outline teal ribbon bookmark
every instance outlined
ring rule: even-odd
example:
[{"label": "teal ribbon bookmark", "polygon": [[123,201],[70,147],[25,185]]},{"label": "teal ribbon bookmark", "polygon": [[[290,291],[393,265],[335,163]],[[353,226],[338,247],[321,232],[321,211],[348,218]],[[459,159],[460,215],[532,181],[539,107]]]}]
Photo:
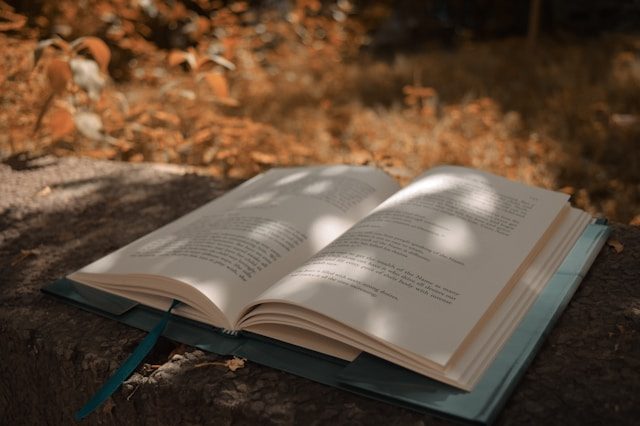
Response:
[{"label": "teal ribbon bookmark", "polygon": [[174,299],[170,307],[166,312],[158,324],[152,329],[120,367],[81,409],[74,414],[74,418],[78,421],[81,420],[90,414],[112,395],[131,374],[140,363],[147,355],[155,345],[158,339],[163,332],[171,315],[171,312],[180,302]]}]

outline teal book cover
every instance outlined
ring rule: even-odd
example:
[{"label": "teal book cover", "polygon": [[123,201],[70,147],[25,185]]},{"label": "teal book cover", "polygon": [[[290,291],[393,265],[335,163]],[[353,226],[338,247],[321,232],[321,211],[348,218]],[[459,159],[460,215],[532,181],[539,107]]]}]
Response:
[{"label": "teal book cover", "polygon": [[[279,341],[245,332],[231,333],[177,316],[171,316],[163,333],[169,339],[222,355],[236,356],[331,386],[361,394],[372,398],[445,418],[468,423],[489,424],[495,420],[548,334],[575,292],[608,236],[609,228],[604,222],[589,224],[551,280],[546,286],[472,391],[467,392],[433,380],[363,352],[355,361],[349,362]],[[152,330],[163,316],[163,312],[144,306],[132,301],[79,284],[68,279],[61,279],[43,288],[44,292],[58,297],[71,304],[146,331]]]}]

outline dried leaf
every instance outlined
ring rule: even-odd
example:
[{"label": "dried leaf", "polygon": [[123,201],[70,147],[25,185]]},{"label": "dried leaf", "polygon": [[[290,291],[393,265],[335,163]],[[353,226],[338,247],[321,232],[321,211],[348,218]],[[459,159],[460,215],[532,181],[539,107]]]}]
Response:
[{"label": "dried leaf", "polygon": [[203,34],[207,33],[210,29],[210,20],[193,12],[190,18],[190,22],[185,25],[182,30],[185,34],[189,34],[192,39],[197,41],[201,38]]},{"label": "dried leaf", "polygon": [[230,371],[235,371],[241,368],[244,368],[246,359],[235,357],[234,358],[226,361],[225,363],[227,367]]},{"label": "dried leaf", "polygon": [[200,144],[206,141],[212,140],[215,134],[215,133],[214,129],[210,128],[205,128],[198,131],[192,136],[192,140],[194,144]]},{"label": "dried leaf", "polygon": [[610,118],[611,124],[620,128],[626,128],[636,125],[640,120],[640,116],[632,114],[613,114]]},{"label": "dried leaf", "polygon": [[209,58],[219,65],[220,65],[232,71],[236,69],[236,66],[230,61],[222,56],[216,54],[212,54],[208,56],[210,57]]},{"label": "dried leaf", "polygon": [[108,142],[118,149],[119,151],[124,153],[129,151],[133,149],[134,145],[130,142],[129,141],[112,138],[107,138],[107,142]]},{"label": "dried leaf", "polygon": [[131,156],[130,156],[128,161],[134,163],[139,163],[144,162],[144,155],[141,153],[137,153]]},{"label": "dried leaf", "polygon": [[50,106],[55,96],[55,92],[53,90],[45,100],[41,109],[39,112],[35,122],[32,134],[35,136],[37,133],[41,125],[43,117]]},{"label": "dried leaf", "polygon": [[102,415],[109,415],[113,414],[113,411],[116,406],[111,397],[110,397],[99,407],[98,412]]},{"label": "dried leaf", "polygon": [[103,131],[103,124],[100,116],[94,113],[85,111],[75,113],[74,118],[74,122],[76,127],[81,134],[90,139],[100,141],[106,140]]},{"label": "dried leaf", "polygon": [[227,367],[231,371],[235,371],[245,366],[246,359],[240,358],[234,356],[232,359],[229,359],[222,362],[215,361],[196,364],[194,367],[198,368],[210,366],[223,366]]},{"label": "dried leaf", "polygon": [[198,29],[197,33],[198,37],[207,32],[210,30],[210,20],[202,16],[198,16],[197,21],[197,25]]},{"label": "dried leaf", "polygon": [[70,133],[75,129],[74,119],[72,114],[68,110],[64,108],[55,108],[51,113],[49,117],[49,125],[48,125],[52,139],[56,141]]},{"label": "dried leaf", "polygon": [[215,99],[216,103],[230,107],[235,107],[239,106],[239,102],[235,99],[230,97],[226,98],[219,98]]},{"label": "dried leaf", "polygon": [[173,125],[174,127],[178,127],[179,126],[181,122],[180,117],[174,114],[169,113],[164,111],[156,111],[151,114],[153,118],[162,122],[165,123]]},{"label": "dried leaf", "polygon": [[58,59],[52,59],[47,68],[47,75],[49,82],[50,86],[54,93],[58,94],[65,90],[68,81],[72,79],[72,71],[69,64],[65,61]]},{"label": "dried leaf", "polygon": [[249,6],[247,2],[243,1],[236,1],[229,6],[230,10],[236,13],[242,13],[248,10]]},{"label": "dried leaf", "polygon": [[38,249],[22,249],[19,254],[14,257],[11,262],[11,266],[15,266],[23,260],[31,256],[36,256],[40,254],[40,250]]},{"label": "dried leaf", "polygon": [[624,249],[624,245],[618,240],[613,238],[611,238],[607,241],[607,245],[613,249],[616,254],[617,254],[621,253]]},{"label": "dried leaf", "polygon": [[215,147],[209,147],[205,149],[202,155],[202,163],[207,164],[211,163],[214,159],[217,152],[217,147],[213,146]]},{"label": "dried leaf", "polygon": [[232,149],[226,149],[224,150],[219,150],[216,155],[216,159],[219,160],[226,160],[230,158],[235,156],[237,154],[236,150]]},{"label": "dried leaf", "polygon": [[72,73],[68,63],[59,59],[53,59],[49,64],[47,68],[47,77],[52,91],[45,100],[42,107],[39,112],[34,125],[33,135],[36,135],[42,123],[42,119],[51,105],[55,95],[63,92],[66,88],[68,82],[72,77]]},{"label": "dried leaf", "polygon": [[570,186],[566,186],[561,188],[560,187],[559,191],[568,195],[572,195],[576,193],[576,189],[574,187]]},{"label": "dried leaf", "polygon": [[354,149],[351,154],[350,158],[352,163],[362,165],[370,163],[373,159],[372,155],[369,151],[360,149]]},{"label": "dried leaf", "polygon": [[52,192],[52,191],[51,187],[47,185],[48,186],[46,186],[36,193],[36,196],[45,197],[51,194]]},{"label": "dried leaf", "polygon": [[48,47],[52,47],[63,52],[68,53],[71,51],[71,47],[67,42],[57,36],[56,38],[46,39],[39,42],[38,43],[34,52],[34,67],[36,66],[44,51]]},{"label": "dried leaf", "polygon": [[200,71],[209,71],[214,70],[220,68],[218,64],[209,57],[208,56],[204,56],[197,59],[197,69]]},{"label": "dried leaf", "polygon": [[227,81],[225,77],[221,74],[217,72],[209,72],[203,76],[209,87],[212,91],[214,95],[220,98],[224,99],[229,97],[229,89]]},{"label": "dried leaf", "polygon": [[0,22],[0,32],[7,31],[13,31],[18,30],[24,27],[27,21],[27,17],[13,12],[9,10],[0,10],[0,19],[4,20],[4,22]]},{"label": "dried leaf", "polygon": [[277,163],[277,157],[273,154],[266,153],[262,152],[254,151],[252,152],[251,152],[250,156],[255,162],[268,165],[272,165]]},{"label": "dried leaf", "polygon": [[111,57],[111,53],[109,48],[105,42],[99,38],[90,36],[88,37],[82,37],[75,40],[71,45],[71,46],[75,52],[80,53],[85,50],[89,52],[92,58],[96,61],[103,73],[108,73],[108,67]]},{"label": "dried leaf", "polygon": [[69,64],[73,75],[74,82],[88,93],[90,98],[95,101],[100,98],[100,94],[106,82],[106,80],[101,73],[97,62],[89,59],[81,58],[75,58],[70,60]]},{"label": "dried leaf", "polygon": [[172,67],[182,64],[186,60],[185,56],[185,52],[177,50],[173,50],[169,52],[167,59],[168,65]]},{"label": "dried leaf", "polygon": [[188,350],[188,346],[185,345],[181,343],[175,348],[171,351],[167,358],[169,360],[171,360],[174,356],[175,355],[182,355]]},{"label": "dried leaf", "polygon": [[196,70],[198,66],[196,56],[193,52],[189,52],[174,50],[169,53],[167,60],[170,66],[175,66],[184,64],[187,65],[190,70]]}]

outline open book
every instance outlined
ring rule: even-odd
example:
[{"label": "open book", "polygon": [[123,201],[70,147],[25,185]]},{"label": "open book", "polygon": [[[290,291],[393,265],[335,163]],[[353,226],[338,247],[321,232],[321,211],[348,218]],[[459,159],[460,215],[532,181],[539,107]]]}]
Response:
[{"label": "open book", "polygon": [[183,302],[173,313],[219,328],[252,332],[350,361],[364,351],[413,371],[464,390],[472,389],[592,219],[588,214],[570,206],[567,195],[520,184],[490,174],[460,167],[436,167],[401,189],[393,179],[376,168],[340,165],[269,170],[196,210],[70,275],[68,279],[159,309],[167,309],[173,298]]}]

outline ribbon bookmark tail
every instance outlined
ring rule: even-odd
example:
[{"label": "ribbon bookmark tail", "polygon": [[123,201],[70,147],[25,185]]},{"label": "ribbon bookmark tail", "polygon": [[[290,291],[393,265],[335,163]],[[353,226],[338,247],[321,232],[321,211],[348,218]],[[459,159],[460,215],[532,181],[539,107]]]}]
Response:
[{"label": "ribbon bookmark tail", "polygon": [[84,418],[90,414],[112,395],[118,388],[131,374],[140,363],[147,355],[155,345],[158,339],[163,332],[171,315],[171,312],[179,302],[173,299],[171,306],[164,314],[160,321],[145,337],[131,354],[111,377],[104,384],[84,406],[74,414],[74,418],[78,421]]}]

